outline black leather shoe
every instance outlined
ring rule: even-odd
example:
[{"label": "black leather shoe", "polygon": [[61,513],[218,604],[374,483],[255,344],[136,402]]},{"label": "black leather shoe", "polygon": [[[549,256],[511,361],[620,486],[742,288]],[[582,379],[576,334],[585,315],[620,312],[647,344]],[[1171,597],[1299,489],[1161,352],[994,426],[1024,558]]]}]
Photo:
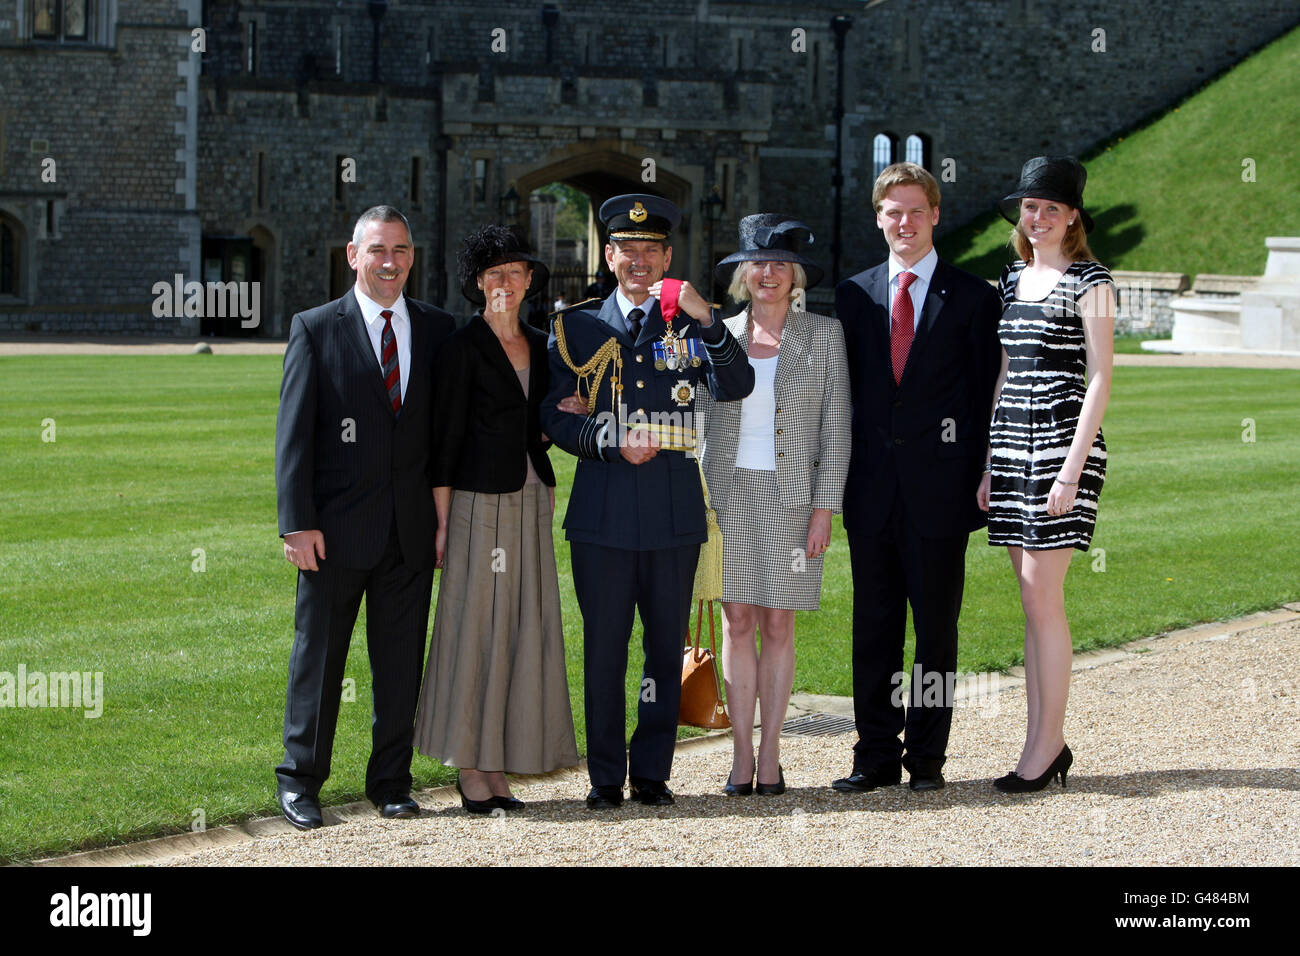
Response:
[{"label": "black leather shoe", "polygon": [[909,788],[913,791],[919,792],[940,790],[945,786],[945,779],[939,771],[919,771],[909,775]]},{"label": "black leather shoe", "polygon": [[304,830],[320,828],[323,824],[321,809],[317,798],[306,794],[283,790],[278,791],[279,804],[284,817],[295,827]]},{"label": "black leather shoe", "polygon": [[495,802],[495,796],[485,800],[474,800],[467,797],[462,789],[458,774],[456,788],[461,797],[463,809],[472,814],[489,815],[495,810],[499,809],[499,805]]},{"label": "black leather shoe", "polygon": [[623,790],[621,786],[593,786],[586,799],[587,809],[615,809],[621,806],[623,799]]},{"label": "black leather shoe", "polygon": [[836,779],[831,785],[833,789],[839,792],[869,792],[880,787],[896,785],[901,783],[901,767],[897,765],[891,766],[878,766],[864,770],[855,768],[849,777]]},{"label": "black leather shoe", "polygon": [[406,819],[413,818],[419,815],[420,807],[408,794],[401,794],[382,799],[377,806],[382,817],[393,819]]},{"label": "black leather shoe", "polygon": [[493,800],[498,808],[509,811],[524,809],[526,803],[511,796],[504,796],[494,795]]},{"label": "black leather shoe", "polygon": [[667,786],[665,782],[641,780],[630,780],[630,797],[644,805],[651,806],[668,806],[674,803],[672,792]]},{"label": "black leather shoe", "polygon": [[786,793],[786,787],[783,774],[783,768],[779,766],[779,779],[777,783],[773,784],[766,784],[756,781],[755,792],[760,795],[778,795]]}]

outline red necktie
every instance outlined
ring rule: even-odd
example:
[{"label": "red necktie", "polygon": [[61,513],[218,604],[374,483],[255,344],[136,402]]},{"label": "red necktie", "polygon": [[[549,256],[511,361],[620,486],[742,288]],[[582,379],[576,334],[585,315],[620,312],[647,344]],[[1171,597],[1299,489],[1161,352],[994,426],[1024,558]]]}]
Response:
[{"label": "red necktie", "polygon": [[381,367],[387,392],[395,414],[400,414],[402,404],[400,371],[397,344],[391,322],[393,311],[384,309],[381,314],[385,321],[381,339]]},{"label": "red necktie", "polygon": [[907,290],[917,276],[905,270],[898,275],[898,287],[891,310],[891,329],[890,342],[892,366],[896,385],[900,384],[914,335],[914,313],[912,299]]}]

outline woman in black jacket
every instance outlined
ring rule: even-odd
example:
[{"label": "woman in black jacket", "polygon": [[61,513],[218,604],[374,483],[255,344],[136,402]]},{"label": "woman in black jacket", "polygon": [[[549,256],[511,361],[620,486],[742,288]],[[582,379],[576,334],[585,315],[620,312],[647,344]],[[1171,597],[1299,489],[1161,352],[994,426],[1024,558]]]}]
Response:
[{"label": "woman in black jacket", "polygon": [[444,344],[437,359],[432,447],[434,497],[438,516],[437,563],[442,570],[433,634],[416,722],[415,743],[421,753],[461,769],[457,782],[465,809],[477,814],[523,807],[510,793],[505,773],[542,773],[578,763],[566,674],[557,574],[551,533],[555,478],[546,452],[551,442],[541,433],[539,407],[548,387],[547,336],[520,320],[521,305],[545,289],[549,272],[518,236],[502,226],[486,226],[467,237],[458,260],[462,293],[482,309]]}]

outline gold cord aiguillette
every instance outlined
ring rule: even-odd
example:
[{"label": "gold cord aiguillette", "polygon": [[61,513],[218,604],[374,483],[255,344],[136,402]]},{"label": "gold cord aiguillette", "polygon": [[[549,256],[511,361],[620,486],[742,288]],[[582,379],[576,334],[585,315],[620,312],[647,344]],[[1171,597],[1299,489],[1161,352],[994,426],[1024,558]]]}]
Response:
[{"label": "gold cord aiguillette", "polygon": [[587,386],[586,398],[588,414],[594,413],[597,398],[609,366],[612,360],[614,368],[611,378],[611,412],[617,420],[618,404],[622,389],[621,375],[622,371],[621,347],[616,338],[611,337],[580,367],[574,362],[568,350],[561,316],[557,315],[554,320],[554,329],[559,353],[566,366],[575,374],[580,396],[585,382]]}]

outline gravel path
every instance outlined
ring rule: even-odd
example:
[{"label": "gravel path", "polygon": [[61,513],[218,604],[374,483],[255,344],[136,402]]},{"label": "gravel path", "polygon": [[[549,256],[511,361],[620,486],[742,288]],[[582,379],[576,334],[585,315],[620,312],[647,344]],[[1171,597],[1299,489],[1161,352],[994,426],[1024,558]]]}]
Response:
[{"label": "gravel path", "polygon": [[991,779],[1013,768],[1021,741],[1026,707],[1023,686],[1013,677],[1000,678],[1002,690],[957,708],[945,772],[949,785],[938,793],[913,794],[903,785],[864,795],[838,795],[826,785],[850,769],[852,736],[784,739],[782,761],[790,790],[782,797],[727,798],[719,792],[729,764],[729,738],[683,747],[674,764],[675,807],[657,811],[628,803],[620,810],[596,814],[584,808],[585,775],[575,772],[518,782],[515,790],[530,808],[503,818],[469,817],[443,791],[419,796],[426,813],[414,821],[385,821],[368,812],[308,834],[268,822],[272,835],[175,859],[176,865],[651,865],[797,864],[1127,865],[1298,865],[1300,856],[1300,623],[1292,613],[1288,622],[1229,635],[1227,625],[1208,625],[1076,662],[1065,730],[1076,759],[1065,792],[1055,783],[1044,793],[1009,797],[992,790]]}]

